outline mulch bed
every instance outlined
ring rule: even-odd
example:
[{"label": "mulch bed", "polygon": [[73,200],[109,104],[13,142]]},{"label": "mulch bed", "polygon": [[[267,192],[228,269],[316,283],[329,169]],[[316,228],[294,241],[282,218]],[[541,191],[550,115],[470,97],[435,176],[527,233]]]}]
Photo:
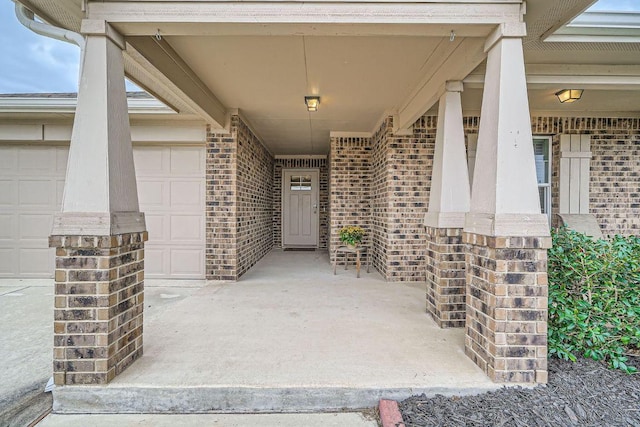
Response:
[{"label": "mulch bed", "polygon": [[[532,389],[516,388],[505,388],[475,396],[457,397],[446,397],[439,395],[433,398],[415,396],[400,402],[400,407],[406,427],[431,426],[443,427],[518,426],[526,427],[545,426],[598,426],[625,426],[640,427],[640,374],[626,374],[620,371],[609,370],[604,364],[588,359],[581,359],[574,363],[554,359],[549,360],[549,382],[547,386],[538,386]],[[633,358],[632,365],[640,366],[640,358]]]}]

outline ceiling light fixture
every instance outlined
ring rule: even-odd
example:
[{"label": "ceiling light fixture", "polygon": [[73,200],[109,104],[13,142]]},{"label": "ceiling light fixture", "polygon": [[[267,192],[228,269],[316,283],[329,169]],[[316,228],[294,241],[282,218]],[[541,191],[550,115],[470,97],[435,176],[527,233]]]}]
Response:
[{"label": "ceiling light fixture", "polygon": [[580,99],[582,95],[584,89],[564,89],[555,93],[558,99],[562,103],[571,103],[576,101]]},{"label": "ceiling light fixture", "polygon": [[318,111],[318,107],[320,102],[320,97],[318,96],[305,96],[305,103],[309,112],[314,112]]}]

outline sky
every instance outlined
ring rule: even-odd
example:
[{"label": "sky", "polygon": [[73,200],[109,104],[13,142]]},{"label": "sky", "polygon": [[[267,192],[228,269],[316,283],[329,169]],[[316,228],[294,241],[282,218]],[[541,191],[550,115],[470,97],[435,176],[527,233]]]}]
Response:
[{"label": "sky", "polygon": [[[0,56],[1,60],[0,69],[0,94],[19,93],[34,93],[77,92],[78,84],[78,72],[80,52],[79,47],[73,44],[56,40],[36,34],[19,23],[14,12],[15,4],[10,0],[0,0]],[[126,90],[140,90],[129,82]]]},{"label": "sky", "polygon": [[[10,0],[0,0],[0,57],[3,61],[0,65],[0,93],[40,93],[63,92],[77,92],[78,69],[80,52],[78,47],[72,44],[37,35],[20,24],[15,16],[14,9],[14,3]],[[640,11],[640,0],[601,0],[589,9],[592,10],[621,10]],[[133,85],[129,83],[126,90],[139,90]]]}]

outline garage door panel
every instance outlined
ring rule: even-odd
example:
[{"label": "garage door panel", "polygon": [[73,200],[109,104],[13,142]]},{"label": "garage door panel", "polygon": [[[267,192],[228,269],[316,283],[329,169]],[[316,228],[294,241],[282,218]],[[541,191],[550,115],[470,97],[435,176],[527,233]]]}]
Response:
[{"label": "garage door panel", "polygon": [[55,153],[56,161],[56,169],[57,175],[62,175],[63,177],[66,173],[66,169],[69,153],[69,149],[66,147],[56,147]]},{"label": "garage door panel", "polygon": [[137,176],[164,176],[169,168],[167,162],[168,153],[168,148],[162,147],[134,147],[134,163]]},{"label": "garage door panel", "polygon": [[173,248],[170,250],[171,262],[171,274],[182,277],[202,277],[204,274],[203,270],[204,266],[204,251],[201,249],[185,249]]},{"label": "garage door panel", "polygon": [[[204,216],[204,164],[205,152],[204,147],[154,146],[134,147],[134,158],[136,169],[140,209],[144,212],[150,239],[145,245],[145,273],[146,277],[169,278],[204,278],[205,221]],[[53,277],[55,250],[47,248],[53,215],[60,210],[64,191],[64,181],[68,156],[68,146],[18,146],[0,146],[0,277]]]},{"label": "garage door panel", "polygon": [[166,276],[165,271],[169,270],[168,269],[167,262],[165,262],[165,251],[161,247],[155,248],[151,245],[147,245],[149,246],[145,246],[145,259],[144,263],[145,273],[145,277],[162,277]]},{"label": "garage door panel", "polygon": [[[19,228],[19,236],[21,240],[30,239],[43,240],[43,236],[48,236],[51,232],[53,220],[53,214],[24,214],[20,215]],[[45,237],[45,243],[47,240]]]},{"label": "garage door panel", "polygon": [[170,219],[170,240],[181,241],[202,242],[204,234],[204,222],[202,217],[198,215],[172,215]]},{"label": "garage door panel", "polygon": [[57,180],[56,181],[56,211],[60,211],[60,207],[62,206],[63,197],[64,193],[64,183],[65,183],[64,179],[59,179]]},{"label": "garage door panel", "polygon": [[17,253],[15,249],[11,248],[10,249],[0,248],[0,277],[13,277],[17,274],[16,267],[17,263],[15,258]]},{"label": "garage door panel", "polygon": [[172,209],[199,208],[203,207],[204,198],[202,192],[202,180],[192,180],[188,181],[175,181],[171,182],[170,191],[171,200],[170,201]]},{"label": "garage door panel", "polygon": [[0,180],[0,206],[5,206],[9,207],[13,206],[17,206],[18,202],[18,182],[14,180]]},{"label": "garage door panel", "polygon": [[200,176],[204,174],[204,150],[198,147],[188,147],[180,148],[172,147],[170,154],[171,163],[170,166],[170,171],[172,175],[193,176]]},{"label": "garage door panel", "polygon": [[54,269],[54,262],[55,250],[48,248],[23,248],[18,251],[19,255],[20,275],[32,277],[50,277]]},{"label": "garage door panel", "polygon": [[18,216],[17,214],[0,214],[0,240],[12,240],[17,238],[18,234],[17,220]]},{"label": "garage door panel", "polygon": [[145,213],[145,220],[149,237],[147,244],[153,244],[157,242],[164,242],[167,238],[168,234],[165,229],[165,216],[160,214]]},{"label": "garage door panel", "polygon": [[55,185],[51,180],[40,179],[38,180],[19,180],[19,202],[21,206],[51,208],[55,208]]},{"label": "garage door panel", "polygon": [[151,180],[139,178],[137,184],[138,188],[139,200],[141,210],[149,209],[153,210],[158,208],[162,208],[168,204],[168,198],[166,195],[166,187],[167,183],[161,180]]},{"label": "garage door panel", "polygon": [[18,151],[16,147],[0,147],[0,173],[4,176],[13,175],[17,175],[17,167]]},{"label": "garage door panel", "polygon": [[55,159],[55,147],[23,147],[18,154],[18,166],[21,173],[43,173],[49,175],[55,171],[56,164]]}]

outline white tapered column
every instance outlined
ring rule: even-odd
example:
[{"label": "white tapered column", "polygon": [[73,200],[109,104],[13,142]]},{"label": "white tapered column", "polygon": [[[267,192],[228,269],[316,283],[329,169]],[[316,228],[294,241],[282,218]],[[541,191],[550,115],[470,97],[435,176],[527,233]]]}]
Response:
[{"label": "white tapered column", "polygon": [[428,211],[425,217],[425,225],[430,227],[447,228],[463,228],[466,214],[469,210],[470,204],[470,189],[464,135],[461,100],[462,82],[458,81],[453,81],[446,84],[446,90],[439,101],[438,124],[437,130],[431,186]]},{"label": "white tapered column", "polygon": [[[547,309],[548,303],[547,250],[551,245],[547,217],[540,212],[526,84],[522,42],[524,31],[518,32],[518,28],[501,27],[487,40],[488,55],[470,210],[466,217],[463,238],[466,245],[466,286],[465,353],[496,382],[547,383]],[[504,34],[510,30],[517,30],[510,34]]]},{"label": "white tapered column", "polygon": [[143,354],[144,264],[144,243],[147,239],[144,217],[139,210],[125,88],[123,58],[124,40],[105,21],[84,21],[81,30],[86,36],[85,52],[67,168],[62,210],[55,218],[49,245],[56,248],[55,271],[54,350],[54,383],[62,387],[91,384],[106,384],[126,369]]},{"label": "white tapered column", "polygon": [[541,213],[536,177],[522,44],[521,37],[499,39],[490,49],[488,55],[477,148],[470,212],[466,218],[465,231],[490,236],[549,236],[547,217]]},{"label": "white tapered column", "polygon": [[145,231],[144,215],[139,210],[125,88],[123,59],[124,39],[103,21],[83,21],[83,33],[87,35],[75,117],[71,141],[61,214],[56,215],[52,235],[107,235]]},{"label": "white tapered column", "polygon": [[462,229],[470,203],[470,189],[465,148],[461,101],[462,81],[448,81],[439,102],[438,123],[428,212],[425,217],[426,251],[426,278],[427,282],[426,305],[427,311],[441,328],[464,327],[466,310],[465,299],[466,284],[465,277],[465,247],[462,241]]}]

